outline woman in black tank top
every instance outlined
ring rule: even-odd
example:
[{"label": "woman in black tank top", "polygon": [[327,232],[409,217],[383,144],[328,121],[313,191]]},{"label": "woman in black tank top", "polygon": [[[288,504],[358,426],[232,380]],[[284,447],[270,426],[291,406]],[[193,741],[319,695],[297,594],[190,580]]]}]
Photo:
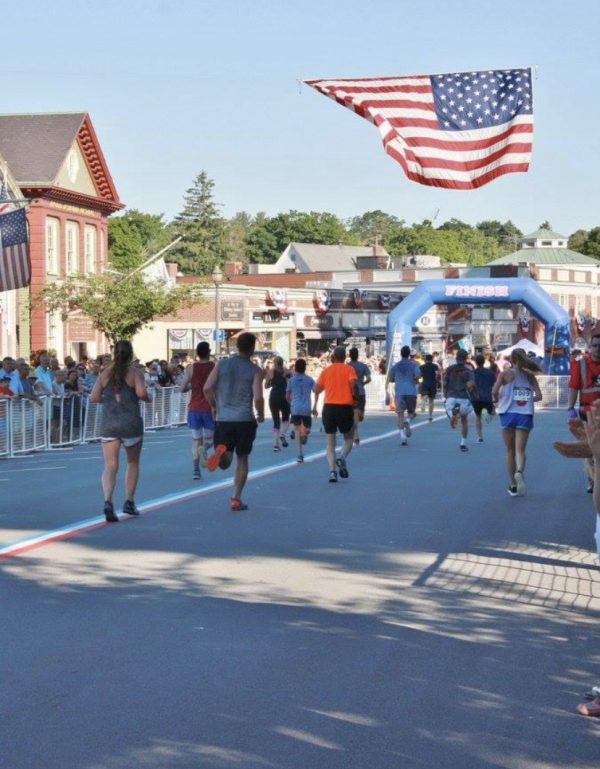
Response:
[{"label": "woman in black tank top", "polygon": [[269,404],[273,422],[273,451],[280,451],[280,442],[283,447],[288,447],[287,432],[289,427],[290,411],[290,405],[286,398],[287,384],[290,374],[285,367],[283,360],[280,356],[276,356],[271,370],[266,375],[265,388],[270,389]]}]

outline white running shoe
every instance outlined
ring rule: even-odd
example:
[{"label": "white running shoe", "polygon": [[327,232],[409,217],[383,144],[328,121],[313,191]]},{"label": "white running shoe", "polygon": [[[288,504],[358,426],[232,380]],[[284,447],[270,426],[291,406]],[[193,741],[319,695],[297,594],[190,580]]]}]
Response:
[{"label": "white running shoe", "polygon": [[527,489],[524,479],[522,471],[517,471],[514,476],[514,483],[516,487],[517,495],[520,496],[525,496]]}]

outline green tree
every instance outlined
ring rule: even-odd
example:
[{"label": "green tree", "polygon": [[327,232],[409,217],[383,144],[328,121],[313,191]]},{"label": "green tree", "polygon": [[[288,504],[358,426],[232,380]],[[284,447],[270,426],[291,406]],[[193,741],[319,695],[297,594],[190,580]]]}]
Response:
[{"label": "green tree", "polygon": [[584,230],[579,229],[570,236],[568,240],[568,248],[577,252],[585,254],[586,253],[586,249],[588,237],[588,232]]},{"label": "green tree", "polygon": [[248,256],[246,252],[246,240],[252,229],[253,225],[252,217],[247,212],[237,212],[233,218],[227,221],[224,226],[224,248],[226,261],[235,261],[244,263],[248,263]]},{"label": "green tree", "polygon": [[595,227],[590,230],[585,244],[585,249],[583,253],[596,259],[600,259],[600,227]]},{"label": "green tree", "polygon": [[168,289],[161,283],[147,282],[141,272],[124,277],[107,274],[96,276],[75,276],[64,281],[47,284],[37,295],[34,302],[36,306],[43,305],[48,312],[60,312],[64,321],[75,313],[81,313],[92,321],[93,326],[104,334],[112,345],[119,339],[132,339],[134,335],[147,325],[156,317],[164,315],[176,315],[179,310],[202,302],[201,286],[189,284]]},{"label": "green tree", "polygon": [[466,223],[461,220],[454,218],[450,219],[438,227],[439,230],[458,231],[468,230],[472,229],[470,225]]},{"label": "green tree", "polygon": [[282,213],[268,220],[265,224],[266,228],[276,239],[278,255],[285,249],[290,242],[314,243],[323,244],[350,243],[356,241],[347,232],[341,220],[333,214],[329,213],[312,212],[308,213],[292,210],[287,213]]},{"label": "green tree", "polygon": [[552,227],[550,223],[547,220],[540,224],[538,229],[544,229],[552,231]]},{"label": "green tree", "polygon": [[220,205],[214,202],[214,183],[203,170],[195,179],[192,187],[187,190],[184,199],[184,209],[175,218],[171,232],[182,235],[183,239],[170,253],[170,258],[177,263],[182,272],[189,274],[209,275],[216,265],[222,265],[227,255],[225,222],[220,213]]},{"label": "green tree", "polygon": [[269,231],[264,223],[253,227],[246,236],[245,243],[245,251],[249,262],[254,263],[274,264],[281,254],[278,245],[276,237]]},{"label": "green tree", "polygon": [[123,272],[128,272],[138,266],[145,260],[168,244],[169,240],[169,233],[162,215],[151,215],[132,209],[120,216],[109,219],[108,228],[109,260],[112,267]]},{"label": "green tree", "polygon": [[383,243],[388,235],[395,230],[403,226],[404,222],[396,217],[379,210],[374,210],[352,218],[346,222],[349,234],[357,237],[362,245],[369,245],[375,243],[376,239],[379,243]]},{"label": "green tree", "polygon": [[509,220],[503,223],[497,220],[488,220],[477,223],[476,228],[486,236],[495,239],[499,245],[503,253],[510,253],[519,249],[523,235],[522,231],[518,228]]}]

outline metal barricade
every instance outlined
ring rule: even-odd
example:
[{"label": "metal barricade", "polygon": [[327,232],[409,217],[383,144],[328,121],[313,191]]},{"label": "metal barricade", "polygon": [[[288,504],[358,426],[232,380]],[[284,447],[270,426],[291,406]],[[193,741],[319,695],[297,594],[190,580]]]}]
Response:
[{"label": "metal barricade", "polygon": [[0,398],[0,457],[9,455],[10,453],[11,436],[10,429],[12,406],[12,398],[6,397],[4,398]]},{"label": "metal barricade", "polygon": [[150,389],[152,401],[141,403],[141,410],[144,426],[144,431],[157,429],[171,426],[171,390],[174,388],[164,388],[157,386]]},{"label": "metal barricade", "polygon": [[97,403],[91,403],[88,396],[84,410],[83,427],[82,442],[87,443],[101,439],[100,425],[101,426],[102,405]]},{"label": "metal barricade", "polygon": [[10,405],[11,416],[9,421],[10,431],[10,456],[42,450],[48,448],[48,435],[47,426],[49,398],[43,397],[36,401],[26,398],[12,399]]},{"label": "metal barricade", "polygon": [[567,408],[569,375],[540,375],[537,378],[543,397],[542,401],[536,405],[541,408]]},{"label": "metal barricade", "polygon": [[179,426],[187,424],[187,411],[191,395],[190,391],[182,393],[178,387],[171,388],[171,398],[172,402],[171,407],[171,426]]},{"label": "metal barricade", "polygon": [[82,442],[84,416],[82,406],[84,397],[76,392],[65,396],[51,396],[48,417],[48,448],[60,448],[73,445]]}]

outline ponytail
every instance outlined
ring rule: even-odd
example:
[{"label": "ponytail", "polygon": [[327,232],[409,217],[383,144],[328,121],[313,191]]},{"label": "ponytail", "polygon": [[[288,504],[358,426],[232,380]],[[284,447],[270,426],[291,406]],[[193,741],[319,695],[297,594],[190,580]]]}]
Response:
[{"label": "ponytail", "polygon": [[110,369],[107,385],[115,388],[119,388],[124,384],[133,356],[133,349],[131,343],[126,340],[120,340],[115,343],[113,357],[113,363]]}]

